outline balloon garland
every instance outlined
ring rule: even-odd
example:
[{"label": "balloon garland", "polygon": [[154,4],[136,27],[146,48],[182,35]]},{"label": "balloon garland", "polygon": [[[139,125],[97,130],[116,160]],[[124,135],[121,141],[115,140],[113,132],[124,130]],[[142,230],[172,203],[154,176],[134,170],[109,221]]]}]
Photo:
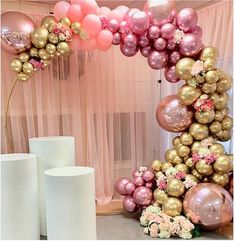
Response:
[{"label": "balloon garland", "polygon": [[[37,70],[42,70],[51,64],[51,60],[57,56],[62,57],[70,54],[72,49],[107,51],[113,45],[120,45],[120,50],[125,56],[130,57],[136,55],[138,51],[146,58],[149,66],[154,69],[160,69],[165,68],[165,77],[168,82],[175,83],[181,80],[185,81],[184,85],[180,87],[178,94],[169,96],[163,99],[156,110],[156,117],[159,124],[162,128],[170,132],[183,132],[172,140],[173,147],[166,151],[165,162],[154,160],[150,168],[142,167],[132,173],[133,180],[126,178],[120,178],[115,184],[116,191],[125,197],[123,201],[123,206],[126,211],[131,212],[142,210],[141,225],[145,227],[144,232],[152,236],[161,238],[173,236],[188,238],[198,235],[198,227],[192,224],[200,224],[203,228],[212,229],[223,226],[230,222],[232,218],[232,200],[230,194],[222,187],[229,186],[230,193],[232,189],[229,177],[232,172],[232,156],[226,153],[224,147],[218,141],[227,141],[231,139],[231,132],[233,121],[229,114],[228,104],[229,98],[227,92],[232,88],[232,77],[216,67],[218,56],[218,51],[215,47],[202,45],[202,29],[197,25],[198,15],[192,8],[186,8],[177,13],[175,9],[174,1],[168,1],[163,5],[150,0],[146,3],[143,11],[125,6],[120,6],[112,10],[106,7],[99,8],[95,0],[72,0],[71,4],[63,1],[57,2],[54,7],[54,15],[44,16],[40,27],[35,27],[33,21],[23,13],[15,12],[7,12],[2,15],[2,23],[1,36],[3,49],[13,54],[19,54],[11,61],[10,68],[18,75],[10,90],[6,106],[4,127],[9,150],[14,151],[9,141],[7,126],[7,118],[10,100],[15,86],[17,82],[26,82]],[[14,28],[8,26],[13,20],[17,20]],[[203,192],[215,198],[201,197]],[[209,206],[213,207],[215,211],[208,210]],[[201,203],[195,200],[200,197]]]}]

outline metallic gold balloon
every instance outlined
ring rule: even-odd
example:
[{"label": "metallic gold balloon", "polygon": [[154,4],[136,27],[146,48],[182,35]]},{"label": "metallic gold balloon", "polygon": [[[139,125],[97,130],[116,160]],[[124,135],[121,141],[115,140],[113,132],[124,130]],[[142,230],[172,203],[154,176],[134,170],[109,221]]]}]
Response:
[{"label": "metallic gold balloon", "polygon": [[43,63],[44,67],[48,67],[51,63],[51,61],[49,60],[43,60]]},{"label": "metallic gold balloon", "polygon": [[191,70],[192,68],[195,63],[195,61],[193,59],[189,58],[183,58],[179,60],[176,65],[176,73],[179,79],[188,80],[192,79],[193,75],[192,77]]},{"label": "metallic gold balloon", "polygon": [[172,217],[174,217],[180,215],[182,211],[182,203],[180,199],[178,198],[172,197],[170,197],[163,203],[162,208],[164,212]]},{"label": "metallic gold balloon", "polygon": [[152,163],[152,169],[157,172],[160,171],[161,171],[162,162],[159,160],[154,160]]},{"label": "metallic gold balloon", "polygon": [[212,46],[208,46],[206,47],[205,47],[202,51],[200,55],[200,60],[205,61],[208,59],[208,58],[217,60],[219,56],[219,52],[218,52],[217,48],[216,48]]},{"label": "metallic gold balloon", "polygon": [[155,176],[157,179],[161,176],[165,174],[161,171],[157,171],[159,172],[155,172]]},{"label": "metallic gold balloon", "polygon": [[177,152],[178,156],[183,157],[188,157],[190,153],[190,148],[188,146],[182,145],[177,147]]},{"label": "metallic gold balloon", "polygon": [[198,183],[198,180],[194,175],[190,174],[186,174],[186,179],[190,179],[195,182]]},{"label": "metallic gold balloon", "polygon": [[217,132],[221,131],[222,126],[220,122],[218,121],[214,121],[210,124],[209,128],[210,132],[214,134],[219,133]]},{"label": "metallic gold balloon", "polygon": [[172,143],[174,147],[178,147],[177,146],[182,144],[180,140],[180,138],[181,137],[177,136],[173,138]]},{"label": "metallic gold balloon", "polygon": [[219,76],[218,72],[214,70],[211,70],[207,72],[205,76],[205,78],[208,84],[209,82],[209,84],[216,83],[218,81],[219,77]]},{"label": "metallic gold balloon", "polygon": [[40,48],[44,48],[48,40],[49,30],[48,32],[47,28],[43,27],[39,27],[37,28],[36,28],[32,34],[32,41],[35,46],[35,47]]},{"label": "metallic gold balloon", "polygon": [[222,129],[224,130],[228,130],[232,129],[233,125],[233,119],[230,117],[225,117],[222,121],[221,125],[222,123]]},{"label": "metallic gold balloon", "polygon": [[175,197],[179,197],[183,195],[185,191],[185,187],[182,181],[178,179],[174,178],[173,178],[169,180],[168,179],[167,186],[166,190],[169,195]]},{"label": "metallic gold balloon", "polygon": [[193,142],[193,137],[187,132],[183,132],[180,137],[180,141],[182,144],[187,146],[192,144]]},{"label": "metallic gold balloon", "polygon": [[201,84],[205,82],[205,77],[200,75],[197,75],[195,79],[197,83]]},{"label": "metallic gold balloon", "polygon": [[163,204],[168,198],[168,194],[162,190],[156,189],[155,188],[154,195],[154,200],[159,204]]},{"label": "metallic gold balloon", "polygon": [[51,57],[50,56],[45,49],[40,49],[38,52],[39,57],[43,60],[49,60]]},{"label": "metallic gold balloon", "polygon": [[201,111],[196,111],[195,116],[196,120],[200,123],[203,124],[207,124],[213,121],[215,114],[214,110],[212,108],[211,110]]},{"label": "metallic gold balloon", "polygon": [[232,134],[231,130],[221,130],[221,131],[215,134],[218,140],[222,142],[225,142],[231,139],[232,135]]},{"label": "metallic gold balloon", "polygon": [[221,110],[221,111],[225,118],[226,115],[227,117],[229,113],[230,112],[228,107],[225,108]]},{"label": "metallic gold balloon", "polygon": [[227,155],[220,155],[215,162],[213,166],[215,171],[220,174],[225,174],[231,171],[233,166],[231,158]]},{"label": "metallic gold balloon", "polygon": [[46,52],[51,55],[55,54],[56,50],[56,46],[54,44],[48,43],[46,46]]},{"label": "metallic gold balloon", "polygon": [[21,72],[17,74],[17,79],[21,82],[25,82],[29,79],[29,75],[28,75],[23,72]]},{"label": "metallic gold balloon", "polygon": [[163,162],[162,165],[162,172],[164,172],[165,173],[168,168],[169,170],[169,168],[174,166],[169,162]]},{"label": "metallic gold balloon", "polygon": [[181,164],[177,164],[175,167],[176,170],[183,172],[187,174],[189,171],[188,167],[183,163],[179,163]]},{"label": "metallic gold balloon", "polygon": [[216,83],[212,83],[210,84],[207,82],[205,82],[202,86],[202,91],[207,94],[211,94],[215,92],[217,87]]},{"label": "metallic gold balloon", "polygon": [[58,43],[57,47],[57,51],[62,55],[65,56],[70,54],[70,49],[69,45],[65,42],[62,42]]},{"label": "metallic gold balloon", "polygon": [[53,33],[50,33],[48,36],[48,38],[49,42],[53,44],[57,44],[59,41],[59,39],[57,35]]},{"label": "metallic gold balloon", "polygon": [[189,168],[193,168],[194,167],[194,163],[191,157],[189,159],[188,157],[185,161],[185,163]]},{"label": "metallic gold balloon", "polygon": [[229,177],[228,174],[222,174],[214,173],[212,176],[212,180],[214,183],[223,187],[227,185],[229,181]]},{"label": "metallic gold balloon", "polygon": [[71,24],[71,28],[74,34],[79,34],[81,31],[81,24],[77,22],[75,22]]},{"label": "metallic gold balloon", "polygon": [[165,159],[167,162],[171,162],[176,156],[178,156],[177,152],[175,148],[170,148],[172,149],[168,149],[165,154]]},{"label": "metallic gold balloon", "polygon": [[201,143],[202,142],[196,141],[192,144],[191,148],[191,152],[194,153],[198,152],[199,150],[202,146],[201,147]]},{"label": "metallic gold balloon", "polygon": [[197,178],[197,179],[201,180],[202,179],[202,175],[198,173],[199,172],[195,169],[194,168],[191,172],[191,174]]},{"label": "metallic gold balloon", "polygon": [[25,62],[23,65],[23,72],[28,75],[30,75],[34,72],[34,68],[32,64],[28,62]]},{"label": "metallic gold balloon", "polygon": [[171,162],[173,165],[176,165],[183,162],[183,160],[180,156],[176,156],[176,158],[175,156]]},{"label": "metallic gold balloon", "polygon": [[69,28],[71,24],[71,23],[70,19],[66,17],[62,18],[58,21],[62,24],[65,25],[67,25]]},{"label": "metallic gold balloon", "polygon": [[213,95],[217,93],[216,92],[210,97],[214,100],[214,104],[215,108],[221,110],[225,108],[228,104],[229,97],[227,93],[223,93],[219,95],[218,94],[216,95],[215,96]]},{"label": "metallic gold balloon", "polygon": [[227,78],[220,79],[217,83],[217,92],[221,93],[226,92],[232,88],[232,78],[231,76],[227,74],[226,77]]},{"label": "metallic gold balloon", "polygon": [[10,65],[10,68],[14,71],[18,73],[22,70],[22,62],[18,59],[13,59]]},{"label": "metallic gold balloon", "polygon": [[20,61],[24,63],[24,62],[28,62],[30,56],[28,56],[30,55],[24,52],[22,53],[20,53],[19,57],[18,57]]},{"label": "metallic gold balloon", "polygon": [[193,138],[197,140],[201,140],[207,137],[208,137],[209,133],[208,127],[205,125],[204,125],[196,122],[192,124],[189,129],[189,133],[193,136]]},{"label": "metallic gold balloon", "polygon": [[204,69],[208,71],[209,70],[211,70],[215,68],[217,61],[214,59],[209,58],[204,61],[204,66],[203,64]]},{"label": "metallic gold balloon", "polygon": [[51,24],[57,23],[56,22],[56,20],[54,16],[50,15],[51,16],[47,16],[42,19],[42,21],[41,26],[47,28],[49,30],[50,23]]},{"label": "metallic gold balloon", "polygon": [[215,154],[220,155],[224,155],[225,153],[225,151],[224,146],[219,143],[215,143],[211,146],[210,146],[209,150]]},{"label": "metallic gold balloon", "polygon": [[33,46],[30,50],[30,56],[33,57],[38,57],[38,49],[34,47]]},{"label": "metallic gold balloon", "polygon": [[181,103],[185,105],[190,105],[194,103],[202,93],[201,90],[202,89],[192,87],[192,86],[186,84],[180,87],[178,94],[178,98],[179,98]]},{"label": "metallic gold balloon", "polygon": [[223,111],[217,110],[215,112],[214,120],[218,121],[222,121],[224,117],[224,114],[221,112]]},{"label": "metallic gold balloon", "polygon": [[206,160],[201,160],[197,162],[195,166],[197,171],[199,171],[197,172],[203,176],[208,176],[212,174],[213,173],[213,169],[212,165],[208,165],[205,161]]}]

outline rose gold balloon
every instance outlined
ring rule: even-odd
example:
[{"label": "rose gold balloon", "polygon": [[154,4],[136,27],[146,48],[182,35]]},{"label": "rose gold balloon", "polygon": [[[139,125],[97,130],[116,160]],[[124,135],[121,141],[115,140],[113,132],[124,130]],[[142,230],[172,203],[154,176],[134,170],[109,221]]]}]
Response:
[{"label": "rose gold balloon", "polygon": [[17,54],[22,52],[28,49],[30,49],[31,45],[31,34],[35,27],[35,26],[32,20],[26,15],[20,12],[14,11],[8,11],[10,12],[6,12],[1,15],[1,40],[2,48],[9,53],[13,54]]},{"label": "rose gold balloon", "polygon": [[199,222],[204,228],[208,230],[213,230],[225,226],[231,222],[233,215],[233,201],[231,195],[223,188],[215,184],[209,183],[200,183],[195,186],[188,191],[185,196],[183,203],[184,213],[189,215],[192,219],[196,219],[194,218],[198,216]]},{"label": "rose gold balloon", "polygon": [[193,113],[188,106],[181,104],[177,96],[178,95],[172,95],[165,97],[160,103],[157,108],[156,113],[156,117],[159,124],[162,128],[170,132],[180,132],[186,129],[191,125],[193,116]]}]

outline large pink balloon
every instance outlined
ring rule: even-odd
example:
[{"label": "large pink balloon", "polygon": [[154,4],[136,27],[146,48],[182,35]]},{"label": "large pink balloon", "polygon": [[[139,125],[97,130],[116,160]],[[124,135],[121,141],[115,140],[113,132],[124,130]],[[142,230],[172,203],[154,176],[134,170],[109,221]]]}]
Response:
[{"label": "large pink balloon", "polygon": [[119,178],[115,183],[115,189],[118,194],[123,195],[127,195],[127,194],[124,188],[125,188],[125,185],[130,182],[132,181],[128,178],[122,177],[123,178]]},{"label": "large pink balloon", "polygon": [[177,95],[171,95],[166,97],[161,101],[156,110],[156,118],[158,123],[161,127],[167,131],[172,132],[181,132],[186,129],[190,126],[193,120],[193,113],[189,108],[188,106],[181,104],[179,99]]},{"label": "large pink balloon", "polygon": [[62,1],[60,1],[56,3],[53,9],[53,12],[57,20],[61,20],[59,19],[62,18],[66,17],[70,7],[70,4],[68,2]]},{"label": "large pink balloon", "polygon": [[122,14],[121,10],[115,9],[113,10],[112,10],[108,16],[108,18],[109,20],[114,19],[115,19],[120,23],[122,20],[123,22],[124,16],[124,14]]},{"label": "large pink balloon", "polygon": [[1,45],[2,49],[3,49],[9,53],[13,54],[17,54],[21,52],[25,51],[31,47],[31,34],[33,31],[35,27],[34,22],[26,15],[20,12],[14,11],[8,11],[10,12],[6,12],[1,15]]},{"label": "large pink balloon", "polygon": [[229,224],[233,217],[233,201],[231,195],[223,188],[215,184],[209,183],[200,183],[195,186],[187,191],[184,199],[183,204],[184,212],[190,216],[193,214],[198,217],[200,223],[204,228],[208,230],[212,230],[223,227]]},{"label": "large pink balloon", "polygon": [[186,34],[182,39],[179,46],[180,47],[180,51],[183,55],[188,56],[194,56],[198,54],[202,49],[203,47],[201,38],[198,35],[190,33],[188,34]]},{"label": "large pink balloon", "polygon": [[97,14],[99,10],[99,8],[97,2],[94,0],[85,0],[82,4],[82,10],[85,15],[90,14]]},{"label": "large pink balloon", "polygon": [[77,4],[72,4],[74,5],[71,5],[68,11],[67,16],[72,22],[79,22],[83,19],[84,15],[82,11],[82,10],[81,6]]},{"label": "large pink balloon", "polygon": [[123,44],[127,47],[131,47],[129,48],[135,47],[136,49],[137,43],[137,36],[136,38],[135,34],[129,34],[125,36],[123,40]]},{"label": "large pink balloon", "polygon": [[109,30],[105,29],[104,29],[100,31],[97,36],[96,39],[98,46],[100,46],[102,49],[102,47],[106,47],[111,45],[113,40],[113,35]]},{"label": "large pink balloon", "polygon": [[151,189],[147,187],[143,186],[139,186],[141,187],[136,188],[133,194],[133,199],[136,204],[141,205],[150,205],[150,202],[151,204],[153,194]]},{"label": "large pink balloon", "polygon": [[132,8],[128,10],[125,15],[123,20],[127,22],[131,19],[130,18],[134,13],[139,11],[140,10],[136,8]]},{"label": "large pink balloon", "polygon": [[174,65],[173,66],[165,67],[165,71],[164,74],[167,81],[171,83],[176,83],[180,80],[177,76],[176,71],[176,69]]},{"label": "large pink balloon", "polygon": [[164,68],[167,64],[168,60],[168,55],[166,51],[163,51],[159,52],[154,50],[149,54],[148,59],[148,63],[151,68],[156,69],[160,69]]},{"label": "large pink balloon", "polygon": [[104,7],[100,7],[99,11],[99,15],[103,15],[107,17],[110,13],[111,11],[111,9],[107,7],[103,6]]},{"label": "large pink balloon", "polygon": [[184,8],[177,14],[176,21],[178,27],[185,32],[189,32],[189,31],[193,30],[197,23],[198,19],[198,18],[197,14],[195,10],[191,8]]},{"label": "large pink balloon", "polygon": [[88,34],[89,35],[91,36],[96,35],[100,32],[102,25],[100,18],[97,15],[93,14],[89,14],[85,16],[83,20],[82,25],[84,29]]},{"label": "large pink balloon", "polygon": [[95,37],[85,40],[82,41],[82,49],[85,50],[93,50],[97,47],[97,43]]},{"label": "large pink balloon", "polygon": [[138,210],[138,207],[134,201],[132,197],[132,196],[129,195],[127,196],[123,199],[123,209],[127,211],[128,212],[132,213]]},{"label": "large pink balloon", "polygon": [[136,34],[142,34],[149,28],[150,22],[148,15],[144,12],[142,11],[138,11],[134,13],[130,16],[128,23],[129,25],[131,30]]}]

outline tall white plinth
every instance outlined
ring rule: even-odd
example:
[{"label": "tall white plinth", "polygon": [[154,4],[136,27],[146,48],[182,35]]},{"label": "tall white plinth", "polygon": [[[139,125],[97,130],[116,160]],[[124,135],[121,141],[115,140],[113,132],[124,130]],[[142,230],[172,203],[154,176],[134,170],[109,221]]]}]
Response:
[{"label": "tall white plinth", "polygon": [[36,155],[20,153],[16,153],[12,154],[4,154],[0,155],[1,163],[1,240],[36,240],[40,239],[39,212],[38,194],[37,171]]},{"label": "tall white plinth", "polygon": [[48,240],[92,240],[96,239],[96,218],[95,195],[95,190],[94,169],[87,167],[65,167],[63,168],[57,168],[48,170],[45,172],[46,180],[46,193],[45,191],[46,201],[47,235]]},{"label": "tall white plinth", "polygon": [[75,144],[74,137],[66,136],[54,136],[50,137],[29,138],[29,145],[30,153],[36,154],[37,156],[38,177],[39,191],[40,218],[40,234],[46,236],[47,234],[46,227],[45,204],[45,197],[44,193],[45,185],[45,181],[44,172],[49,169],[58,167],[71,166],[75,166]]}]

